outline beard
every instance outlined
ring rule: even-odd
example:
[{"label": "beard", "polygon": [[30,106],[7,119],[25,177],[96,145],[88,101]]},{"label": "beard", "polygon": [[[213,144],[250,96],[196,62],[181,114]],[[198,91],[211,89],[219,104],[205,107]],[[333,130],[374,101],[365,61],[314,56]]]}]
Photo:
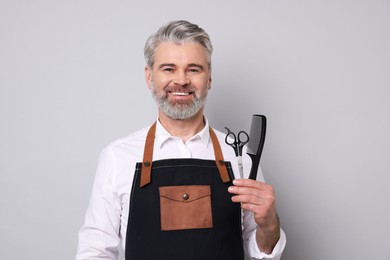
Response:
[{"label": "beard", "polygon": [[207,87],[204,92],[201,93],[189,87],[185,87],[186,90],[192,92],[193,97],[191,101],[187,103],[188,102],[183,102],[177,101],[173,102],[169,100],[166,94],[166,90],[161,91],[157,90],[153,83],[152,90],[152,95],[160,111],[166,116],[174,120],[182,120],[189,119],[195,116],[205,105],[207,97]]}]

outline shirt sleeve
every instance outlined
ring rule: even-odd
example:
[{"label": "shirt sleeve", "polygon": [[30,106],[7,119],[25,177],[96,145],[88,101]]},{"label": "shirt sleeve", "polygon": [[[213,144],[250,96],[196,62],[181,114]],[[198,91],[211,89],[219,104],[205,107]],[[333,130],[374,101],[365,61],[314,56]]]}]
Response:
[{"label": "shirt sleeve", "polygon": [[79,238],[78,249],[75,260],[99,259],[114,260],[118,259],[119,251],[118,247],[120,243],[120,221],[121,207],[120,200],[114,191],[115,179],[115,161],[111,150],[108,147],[101,152],[99,159],[98,166],[95,178],[91,197],[85,218],[85,222],[79,233]]},{"label": "shirt sleeve", "polygon": [[[253,213],[247,210],[243,210],[243,235],[244,247],[247,255],[252,259],[266,259],[279,260],[281,257],[285,247],[286,243],[286,237],[284,232],[280,229],[280,237],[271,254],[267,254],[260,251],[257,244],[256,240],[256,236],[257,224],[255,223]],[[258,170],[257,181],[264,182],[264,177],[260,166]],[[247,163],[247,168],[249,168],[248,165]]]},{"label": "shirt sleeve", "polygon": [[280,233],[280,237],[272,252],[268,254],[261,252],[257,245],[256,238],[256,230],[255,230],[249,234],[248,240],[246,244],[247,248],[246,249],[247,254],[252,258],[250,259],[266,259],[279,260],[281,257],[286,244],[286,238],[285,234],[281,228]]}]

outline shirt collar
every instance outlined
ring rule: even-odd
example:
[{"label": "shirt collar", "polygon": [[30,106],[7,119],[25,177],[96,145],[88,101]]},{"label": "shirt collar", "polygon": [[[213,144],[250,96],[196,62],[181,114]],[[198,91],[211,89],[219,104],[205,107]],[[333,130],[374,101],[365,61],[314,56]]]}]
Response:
[{"label": "shirt collar", "polygon": [[[178,139],[180,138],[171,135],[163,126],[157,118],[155,140],[156,143],[160,149],[161,149],[165,142],[172,139]],[[205,146],[207,148],[209,144],[211,139],[210,140],[209,124],[208,120],[204,117],[205,123],[205,127],[199,132],[189,139],[187,142],[190,142],[194,140],[200,140]]]}]

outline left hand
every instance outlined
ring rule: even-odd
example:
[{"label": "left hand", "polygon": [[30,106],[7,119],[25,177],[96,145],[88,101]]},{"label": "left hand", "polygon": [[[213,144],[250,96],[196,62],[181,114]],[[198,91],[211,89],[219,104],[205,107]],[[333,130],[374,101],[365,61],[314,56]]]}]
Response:
[{"label": "left hand", "polygon": [[261,229],[275,228],[275,224],[278,225],[278,219],[274,204],[274,191],[272,186],[265,183],[249,179],[237,179],[233,181],[234,186],[230,186],[227,190],[231,193],[236,195],[232,197],[232,202],[240,202],[242,208],[250,211],[254,213],[254,217],[255,221]]}]

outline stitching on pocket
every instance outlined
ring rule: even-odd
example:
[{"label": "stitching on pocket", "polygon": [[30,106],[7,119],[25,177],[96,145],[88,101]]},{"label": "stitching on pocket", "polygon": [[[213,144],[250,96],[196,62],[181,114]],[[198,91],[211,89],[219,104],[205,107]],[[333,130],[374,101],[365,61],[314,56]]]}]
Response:
[{"label": "stitching on pocket", "polygon": [[161,230],[165,231],[172,230],[194,229],[205,228],[212,228],[211,194],[210,185],[189,185],[187,186],[169,186],[159,187],[160,197],[160,208]]}]

